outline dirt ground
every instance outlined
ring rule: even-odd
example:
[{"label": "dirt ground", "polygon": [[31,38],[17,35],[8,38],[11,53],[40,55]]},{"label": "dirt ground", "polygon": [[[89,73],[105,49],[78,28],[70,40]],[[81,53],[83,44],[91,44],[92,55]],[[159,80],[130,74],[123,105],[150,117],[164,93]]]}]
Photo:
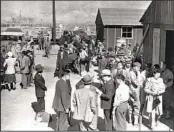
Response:
[{"label": "dirt ground", "polygon": [[[12,130],[12,131],[16,130],[33,131],[31,130],[46,131],[53,131],[53,129],[49,127],[48,128],[48,123],[44,123],[36,122],[34,119],[35,114],[32,108],[31,107],[31,102],[32,102],[36,101],[34,84],[33,86],[33,83],[32,86],[25,90],[21,90],[19,85],[21,78],[20,74],[16,74],[17,80],[17,89],[14,91],[3,90],[1,93],[1,130],[3,131]],[[47,90],[45,99],[46,103],[46,112],[47,112],[51,114],[55,114],[53,109],[51,108],[54,95],[57,78],[54,78],[53,74],[55,69],[56,63],[56,55],[58,47],[56,46],[52,46],[51,54],[52,54],[49,59],[44,57],[42,57],[43,53],[43,51],[36,51],[35,63],[38,64],[42,64],[44,67],[44,71],[43,76],[45,79],[48,90]],[[169,131],[171,127],[172,128],[173,128],[173,124],[172,120],[162,120],[159,125],[155,130],[163,131]],[[79,75],[71,74],[70,79],[72,87],[72,95],[75,90],[75,84],[80,80],[80,76]],[[105,130],[104,125],[103,116],[103,112],[101,108],[99,108],[99,119],[98,126],[99,130]],[[144,131],[149,130],[148,121],[145,117],[141,128]],[[139,128],[134,126],[130,124],[128,124],[128,130],[135,130],[139,131]],[[97,67],[91,67],[91,71],[92,71]],[[70,128],[71,130],[75,130],[74,128]]]}]

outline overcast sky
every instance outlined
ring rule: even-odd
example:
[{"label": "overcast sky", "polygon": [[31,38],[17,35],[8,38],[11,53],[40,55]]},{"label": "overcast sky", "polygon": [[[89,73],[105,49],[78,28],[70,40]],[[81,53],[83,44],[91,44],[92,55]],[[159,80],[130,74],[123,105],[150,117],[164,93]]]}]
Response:
[{"label": "overcast sky", "polygon": [[[90,22],[94,23],[95,21],[98,8],[130,8],[145,9],[149,6],[150,2],[151,1],[56,1],[56,18],[57,22],[70,23],[79,23]],[[1,1],[1,19],[3,20],[7,20],[13,16],[19,16],[21,9],[21,15],[27,17],[34,17],[36,21],[40,21],[42,19],[45,21],[51,22],[52,20],[52,1]]]}]

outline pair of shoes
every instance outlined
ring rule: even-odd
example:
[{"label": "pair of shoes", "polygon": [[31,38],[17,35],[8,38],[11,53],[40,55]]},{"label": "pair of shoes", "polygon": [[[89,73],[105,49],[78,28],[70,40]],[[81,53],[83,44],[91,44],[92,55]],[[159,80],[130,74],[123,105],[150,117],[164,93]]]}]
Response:
[{"label": "pair of shoes", "polygon": [[15,87],[13,88],[12,89],[12,90],[16,90],[16,87]]},{"label": "pair of shoes", "polygon": [[9,91],[11,91],[10,87],[9,87],[7,83],[5,86],[5,90],[6,89]]},{"label": "pair of shoes", "polygon": [[23,89],[23,85],[24,84],[20,83],[21,89]]}]

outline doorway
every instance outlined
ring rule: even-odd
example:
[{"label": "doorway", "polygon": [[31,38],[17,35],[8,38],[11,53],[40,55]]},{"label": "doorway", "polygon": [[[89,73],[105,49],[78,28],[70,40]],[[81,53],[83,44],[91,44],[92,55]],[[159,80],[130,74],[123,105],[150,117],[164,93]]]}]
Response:
[{"label": "doorway", "polygon": [[166,47],[165,60],[167,65],[167,69],[168,68],[172,70],[172,65],[174,65],[174,31],[171,31],[167,30],[166,33]]}]

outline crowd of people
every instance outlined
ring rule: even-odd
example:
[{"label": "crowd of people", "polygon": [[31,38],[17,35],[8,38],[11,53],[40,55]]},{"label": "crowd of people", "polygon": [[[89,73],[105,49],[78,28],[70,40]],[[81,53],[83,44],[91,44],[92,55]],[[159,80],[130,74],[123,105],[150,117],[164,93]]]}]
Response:
[{"label": "crowd of people", "polygon": [[[68,115],[72,115],[72,118],[78,121],[81,131],[99,131],[97,126],[98,122],[99,106],[104,112],[105,127],[107,131],[120,130],[127,130],[127,122],[131,123],[137,127],[140,123],[140,117],[146,113],[148,113],[149,123],[152,130],[158,125],[158,122],[162,115],[169,119],[172,115],[174,104],[173,91],[174,93],[173,84],[174,79],[172,71],[167,68],[165,62],[153,65],[149,63],[142,66],[142,59],[136,60],[130,48],[123,44],[115,50],[108,48],[107,51],[100,41],[98,41],[98,47],[94,49],[95,43],[92,38],[87,40],[82,38],[78,35],[70,36],[68,32],[64,32],[64,37],[61,38],[60,48],[57,57],[56,66],[54,76],[58,77],[55,88],[55,93],[52,106],[57,116],[57,121],[55,130],[60,131],[66,131],[71,123]],[[31,42],[26,43],[21,48],[21,42],[18,42],[15,49],[7,52],[3,51],[1,55],[1,64],[3,64],[1,71],[1,77],[3,80],[4,88],[7,88],[8,90],[15,89],[16,80],[15,73],[15,66],[19,67],[21,75],[21,82],[20,84],[21,88],[25,89],[30,86],[33,81],[36,93],[37,101],[41,108],[41,112],[45,112],[45,91],[47,90],[46,83],[42,75],[44,67],[39,64],[35,66],[34,63],[34,53]],[[72,95],[72,91],[70,75],[73,72],[81,75],[81,79],[76,85],[76,92]],[[98,78],[99,82],[95,80],[94,74],[90,69],[94,62],[97,62],[98,66],[98,70],[94,71],[98,73]],[[34,69],[34,67],[37,72],[34,77],[34,82],[32,73]],[[100,99],[101,104],[97,103]],[[46,43],[50,43],[49,39]],[[94,59],[96,55],[98,59]],[[73,109],[71,106],[72,102]],[[47,58],[48,54],[46,54]]]},{"label": "crowd of people", "polygon": [[[89,49],[86,45],[84,40],[81,40],[81,47],[79,48],[73,44],[72,49],[69,46],[65,40],[65,44],[60,46],[60,51],[58,54],[56,65],[57,74],[55,75],[59,78],[56,84],[55,96],[54,97],[52,107],[55,111],[57,116],[56,130],[64,130],[66,131],[71,124],[69,121],[67,114],[71,113],[73,114],[72,118],[78,121],[81,131],[98,131],[97,123],[98,121],[98,108],[99,106],[103,109],[104,113],[105,128],[110,131],[115,130],[127,130],[127,122],[131,123],[137,127],[140,123],[140,117],[148,112],[149,124],[152,130],[158,125],[159,120],[163,115],[165,118],[169,118],[172,116],[174,99],[172,95],[173,91],[173,74],[171,70],[167,69],[165,62],[161,62],[161,64],[157,64],[153,65],[149,63],[142,67],[142,60],[133,62],[134,58],[133,54],[129,48],[125,48],[125,45],[123,45],[115,51],[112,50],[112,48],[108,48],[108,51],[99,48],[100,54],[97,54],[97,59],[99,67],[96,71],[98,74],[98,80],[100,80],[100,83],[94,81],[94,74],[89,70],[90,68],[91,62],[87,69],[84,61],[90,61],[94,54],[89,57]],[[84,67],[80,69],[81,80],[76,84],[76,89],[75,93],[71,96],[71,80],[69,75],[73,70],[67,66],[71,57],[70,57],[73,53],[77,53],[76,59],[78,60],[78,63]],[[72,97],[72,102],[73,110],[71,107],[71,99]],[[100,99],[101,104],[98,104],[98,99]]]},{"label": "crowd of people", "polygon": [[33,82],[33,78],[34,62],[34,51],[32,42],[30,41],[23,42],[19,40],[20,41],[16,42],[9,43],[8,48],[6,47],[2,47],[1,50],[1,90],[6,89],[10,91],[16,89],[16,74],[19,73],[21,74],[21,84],[20,82],[21,89],[27,89],[27,87],[30,87]]}]

